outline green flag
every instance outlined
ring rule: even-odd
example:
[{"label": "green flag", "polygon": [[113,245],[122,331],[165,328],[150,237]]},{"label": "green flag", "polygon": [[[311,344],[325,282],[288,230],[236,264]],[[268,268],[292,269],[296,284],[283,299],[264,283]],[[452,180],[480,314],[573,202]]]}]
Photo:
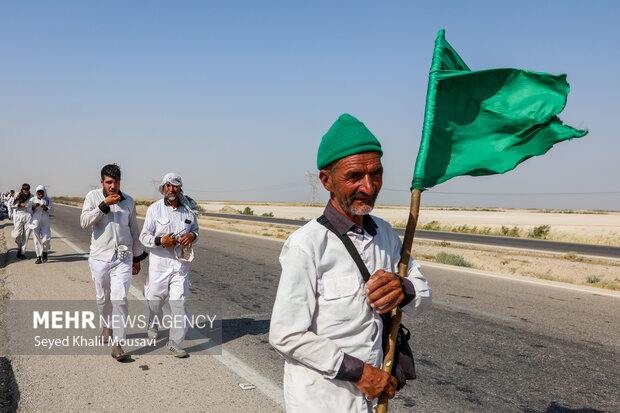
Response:
[{"label": "green flag", "polygon": [[575,129],[562,123],[557,116],[564,108],[569,90],[565,75],[554,75],[514,69],[497,69],[478,71],[471,71],[461,58],[445,39],[444,30],[440,30],[437,37],[430,72],[422,137],[416,163],[412,189],[428,189],[455,176],[466,175],[477,176],[503,173],[512,169],[528,158],[546,153],[555,143],[586,135],[587,131]]}]

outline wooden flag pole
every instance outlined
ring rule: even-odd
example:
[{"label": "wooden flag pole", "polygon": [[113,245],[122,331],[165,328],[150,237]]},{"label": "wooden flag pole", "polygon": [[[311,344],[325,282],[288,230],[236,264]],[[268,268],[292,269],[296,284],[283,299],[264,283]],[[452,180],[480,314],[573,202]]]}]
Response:
[{"label": "wooden flag pole", "polygon": [[[406,277],[408,269],[409,260],[411,255],[412,246],[419,214],[421,190],[416,189],[412,190],[410,209],[401,252],[401,258],[399,264],[399,276]],[[402,310],[398,307],[392,310],[391,315],[388,343],[388,347],[384,356],[383,371],[391,373],[394,357],[397,336],[402,317]],[[379,400],[377,408],[377,413],[387,413],[388,409],[388,400],[387,395],[382,395]]]}]

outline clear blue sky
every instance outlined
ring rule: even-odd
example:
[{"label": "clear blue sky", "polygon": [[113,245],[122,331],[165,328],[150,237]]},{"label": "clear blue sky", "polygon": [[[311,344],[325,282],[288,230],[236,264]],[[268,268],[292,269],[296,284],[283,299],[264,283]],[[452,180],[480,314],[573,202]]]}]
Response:
[{"label": "clear blue sky", "polygon": [[[362,120],[383,143],[384,187],[379,203],[408,205],[408,191],[420,138],[428,74],[436,32],[445,27],[446,37],[473,70],[510,67],[568,75],[571,91],[566,109],[560,116],[568,125],[591,130],[586,137],[556,145],[544,157],[532,158],[504,176],[455,178],[423,194],[423,205],[492,206],[620,210],[620,99],[620,1],[494,1],[390,2],[364,1],[97,1],[57,1],[1,2],[0,7],[0,34],[3,44],[0,65],[0,135],[2,139],[0,190],[16,188],[23,182],[47,185],[52,195],[84,195],[92,185],[99,185],[99,170],[104,163],[117,162],[123,170],[122,189],[135,197],[153,197],[153,180],[172,170],[184,176],[186,192],[195,198],[217,200],[307,201],[310,193],[305,173],[316,172],[316,152],[321,137],[341,113],[348,112]],[[561,195],[557,193],[616,192],[611,194]],[[328,199],[320,187],[321,202]],[[503,195],[511,193],[556,195]]]}]

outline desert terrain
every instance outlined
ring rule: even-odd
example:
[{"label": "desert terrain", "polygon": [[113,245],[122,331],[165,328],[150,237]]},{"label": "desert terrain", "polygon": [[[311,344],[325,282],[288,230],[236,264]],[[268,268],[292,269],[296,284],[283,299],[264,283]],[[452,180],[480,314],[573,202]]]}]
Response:
[{"label": "desert terrain", "polygon": [[[420,261],[466,266],[477,270],[522,277],[529,277],[616,290],[620,290],[620,260],[594,258],[573,253],[561,254],[518,250],[488,246],[478,246],[445,242],[418,240],[414,242],[413,256]],[[502,227],[509,229],[518,228],[520,236],[527,237],[528,232],[537,227],[548,226],[548,233],[543,238],[560,241],[620,246],[620,212],[594,211],[551,211],[493,208],[483,208],[421,207],[418,228],[446,230],[487,234],[500,234]],[[202,201],[198,203],[204,212],[230,213],[230,218],[200,217],[200,225],[211,229],[244,233],[249,235],[281,239],[285,240],[297,227],[288,225],[250,222],[236,218],[248,207],[255,216],[268,215],[279,218],[308,220],[320,216],[324,205],[309,206],[301,204]],[[396,226],[404,226],[409,207],[389,206],[377,206],[372,213]],[[139,216],[146,213],[148,201],[138,201],[137,210]],[[72,202],[76,207],[80,202]]]}]

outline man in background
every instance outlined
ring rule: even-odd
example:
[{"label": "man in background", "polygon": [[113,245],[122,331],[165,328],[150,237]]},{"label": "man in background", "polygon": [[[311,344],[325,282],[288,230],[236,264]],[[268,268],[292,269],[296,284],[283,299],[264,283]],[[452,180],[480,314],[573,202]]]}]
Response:
[{"label": "man in background", "polygon": [[47,194],[45,186],[39,185],[36,189],[36,197],[33,198],[32,203],[33,212],[30,227],[32,231],[35,250],[37,257],[35,264],[40,264],[48,261],[48,252],[50,247],[51,233],[49,214],[53,212],[54,208],[54,204]]},{"label": "man in background", "polygon": [[25,254],[30,231],[29,225],[31,220],[32,210],[32,205],[31,201],[33,196],[30,192],[30,186],[28,183],[24,183],[19,194],[17,194],[13,203],[14,224],[14,228],[12,232],[12,237],[14,238],[17,245],[17,258],[21,259],[25,259],[27,258]]}]

